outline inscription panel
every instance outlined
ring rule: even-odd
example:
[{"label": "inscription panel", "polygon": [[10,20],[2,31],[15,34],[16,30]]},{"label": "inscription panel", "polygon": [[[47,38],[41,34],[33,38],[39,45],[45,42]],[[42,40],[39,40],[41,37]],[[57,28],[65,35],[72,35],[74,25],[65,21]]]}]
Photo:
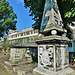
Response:
[{"label": "inscription panel", "polygon": [[65,51],[65,65],[68,65],[69,63],[69,55],[68,50],[68,46],[66,46]]},{"label": "inscription panel", "polygon": [[70,63],[69,62],[68,50],[68,46],[66,45],[58,45],[60,46],[56,46],[55,54],[57,55],[55,55],[56,59],[56,69],[59,70],[62,68],[66,68],[64,67],[66,66]]},{"label": "inscription panel", "polygon": [[61,68],[61,52],[60,47],[56,47],[56,51],[55,49],[56,55],[56,66],[57,68]]}]

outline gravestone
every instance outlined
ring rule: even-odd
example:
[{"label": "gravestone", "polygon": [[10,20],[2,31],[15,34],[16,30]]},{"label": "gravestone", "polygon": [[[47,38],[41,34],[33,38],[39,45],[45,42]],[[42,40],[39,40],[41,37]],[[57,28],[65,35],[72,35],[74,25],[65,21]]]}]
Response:
[{"label": "gravestone", "polygon": [[12,48],[11,46],[10,53],[10,59],[8,59],[12,62],[19,61],[23,61],[21,60],[26,61],[32,62],[32,59],[29,48],[22,47],[18,46],[13,46]]},{"label": "gravestone", "polygon": [[67,75],[71,73],[72,72],[74,71],[69,67],[69,59],[68,48],[68,44],[70,40],[66,37],[65,32],[66,34],[67,30],[63,28],[63,24],[61,16],[59,10],[57,3],[57,1],[55,0],[46,0],[44,9],[42,21],[40,31],[41,35],[36,41],[36,42],[38,45],[38,67],[33,70],[33,74],[36,75]]},{"label": "gravestone", "polygon": [[14,60],[19,59],[23,59],[24,58],[26,49],[24,48],[11,48],[10,51],[11,52],[10,55],[10,60],[12,59],[16,59]]}]

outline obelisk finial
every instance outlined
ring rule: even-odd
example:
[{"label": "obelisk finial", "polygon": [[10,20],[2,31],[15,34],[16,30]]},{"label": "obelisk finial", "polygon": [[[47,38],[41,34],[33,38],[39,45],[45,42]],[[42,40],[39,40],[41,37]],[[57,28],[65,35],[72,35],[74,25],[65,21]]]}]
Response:
[{"label": "obelisk finial", "polygon": [[[45,7],[44,7],[43,18],[42,18],[42,23],[41,24],[40,32],[46,32],[52,30],[53,29],[53,25],[56,30],[60,30],[60,31],[63,31],[63,23],[62,23],[62,19],[60,14],[59,9],[57,4],[57,1],[56,0],[46,0]],[[55,27],[57,27],[55,28]],[[57,29],[56,28],[57,28]]]}]

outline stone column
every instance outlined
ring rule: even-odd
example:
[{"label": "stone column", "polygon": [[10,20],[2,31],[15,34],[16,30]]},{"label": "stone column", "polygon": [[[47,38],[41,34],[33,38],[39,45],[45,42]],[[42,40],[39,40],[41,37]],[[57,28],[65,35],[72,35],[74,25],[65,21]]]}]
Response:
[{"label": "stone column", "polygon": [[18,33],[17,36],[18,38]]},{"label": "stone column", "polygon": [[55,45],[53,49],[54,49],[54,70],[56,73],[56,56],[55,49]]},{"label": "stone column", "polygon": [[23,32],[23,37],[25,35]]},{"label": "stone column", "polygon": [[61,54],[62,61],[61,65],[62,69],[64,69],[65,59],[65,52],[64,48],[61,48],[62,52],[61,50],[62,53]]}]

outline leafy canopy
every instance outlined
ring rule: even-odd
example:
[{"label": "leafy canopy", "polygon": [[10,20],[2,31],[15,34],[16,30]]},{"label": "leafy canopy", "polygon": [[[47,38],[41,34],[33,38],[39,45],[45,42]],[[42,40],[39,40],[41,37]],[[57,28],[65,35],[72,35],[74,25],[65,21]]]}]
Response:
[{"label": "leafy canopy", "polygon": [[[75,20],[75,0],[57,0],[60,12],[63,20],[64,25],[64,29],[65,28],[68,30],[67,35],[70,39],[71,37],[70,33],[71,35],[71,30],[68,28],[67,23],[70,23]],[[42,19],[43,13],[45,2],[45,0],[24,0],[25,6],[25,8],[29,7],[30,8],[29,13],[30,11],[30,16],[32,16],[32,19],[36,22],[31,26],[34,26],[32,27],[36,29],[36,28],[40,29],[40,27]]]},{"label": "leafy canopy", "polygon": [[16,18],[17,18],[15,13],[13,12],[13,8],[10,6],[8,2],[5,1],[7,0],[0,0],[0,37],[2,37],[6,34],[8,34],[8,31],[11,29],[16,29],[16,24],[15,26],[16,22]]}]

